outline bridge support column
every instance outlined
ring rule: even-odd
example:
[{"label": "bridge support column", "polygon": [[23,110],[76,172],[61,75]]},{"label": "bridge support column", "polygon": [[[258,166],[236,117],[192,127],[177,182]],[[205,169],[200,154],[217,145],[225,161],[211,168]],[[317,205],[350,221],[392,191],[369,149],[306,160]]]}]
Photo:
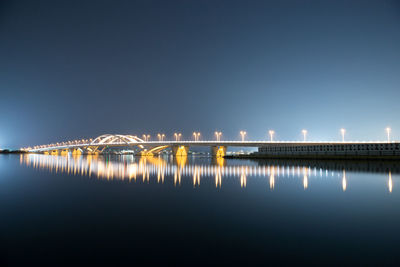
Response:
[{"label": "bridge support column", "polygon": [[82,153],[82,149],[81,151],[78,147],[77,149],[72,149],[71,152],[72,155],[81,155]]},{"label": "bridge support column", "polygon": [[150,157],[154,155],[152,152],[146,149],[141,151],[140,152],[141,157],[142,156],[146,156]]},{"label": "bridge support column", "polygon": [[214,146],[210,149],[212,150],[211,153],[213,157],[220,158],[224,157],[226,154],[227,147],[225,146]]},{"label": "bridge support column", "polygon": [[63,156],[68,155],[69,151],[68,149],[63,149],[65,150],[60,150],[60,155],[65,155]]},{"label": "bridge support column", "polygon": [[189,148],[188,146],[173,146],[172,149],[173,155],[178,157],[180,156],[184,156],[185,158],[188,154]]}]

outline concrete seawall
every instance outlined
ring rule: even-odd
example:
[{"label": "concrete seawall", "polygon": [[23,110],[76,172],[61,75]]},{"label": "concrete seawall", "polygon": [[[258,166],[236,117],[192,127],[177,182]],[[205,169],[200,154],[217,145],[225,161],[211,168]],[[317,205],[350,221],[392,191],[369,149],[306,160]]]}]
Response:
[{"label": "concrete seawall", "polygon": [[392,142],[382,143],[384,142],[346,143],[342,143],[322,143],[287,144],[273,144],[266,146],[260,146],[256,152],[249,155],[229,156],[225,156],[228,158],[264,158],[287,159],[368,159],[400,159],[400,142]]}]

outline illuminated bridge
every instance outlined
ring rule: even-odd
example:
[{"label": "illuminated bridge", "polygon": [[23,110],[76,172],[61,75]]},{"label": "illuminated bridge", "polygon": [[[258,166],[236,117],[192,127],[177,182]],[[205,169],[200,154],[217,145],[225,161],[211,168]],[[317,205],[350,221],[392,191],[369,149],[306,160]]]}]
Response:
[{"label": "illuminated bridge", "polygon": [[106,153],[114,149],[121,149],[126,148],[135,151],[135,154],[146,156],[156,155],[167,149],[171,149],[174,156],[187,156],[190,147],[207,147],[211,148],[211,154],[216,157],[224,157],[228,147],[251,147],[259,150],[250,156],[255,157],[288,158],[396,158],[400,158],[400,142],[396,141],[324,141],[220,141],[182,141],[178,140],[174,141],[147,141],[133,135],[108,134],[102,135],[94,139],[85,139],[24,148],[22,150],[32,153],[59,154],[91,154]]}]

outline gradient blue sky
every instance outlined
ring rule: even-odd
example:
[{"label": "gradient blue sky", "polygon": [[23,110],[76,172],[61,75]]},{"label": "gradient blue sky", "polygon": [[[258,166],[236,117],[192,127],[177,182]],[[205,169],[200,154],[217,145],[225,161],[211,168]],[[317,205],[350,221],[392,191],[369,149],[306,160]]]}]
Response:
[{"label": "gradient blue sky", "polygon": [[105,133],[135,134],[164,132],[170,136],[177,130],[189,139],[193,130],[202,132],[204,138],[211,138],[215,130],[223,131],[225,139],[238,139],[240,130],[247,130],[249,139],[266,139],[268,129],[274,129],[279,140],[300,140],[302,128],[308,129],[310,140],[336,140],[340,138],[339,128],[347,128],[347,138],[353,140],[368,140],[385,139],[385,126],[392,126],[394,139],[400,138],[400,2],[384,0],[376,1],[299,1],[67,1],[5,1],[0,4],[0,147],[14,147],[98,136]]}]

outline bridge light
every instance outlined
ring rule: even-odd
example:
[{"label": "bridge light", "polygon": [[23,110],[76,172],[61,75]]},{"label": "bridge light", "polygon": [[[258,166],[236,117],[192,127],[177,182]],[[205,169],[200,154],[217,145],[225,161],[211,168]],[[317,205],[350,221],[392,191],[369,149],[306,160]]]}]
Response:
[{"label": "bridge light", "polygon": [[162,134],[158,133],[157,136],[158,136],[158,140],[160,141],[164,141],[165,134]]},{"label": "bridge light", "polygon": [[342,138],[342,142],[346,141],[345,140],[345,134],[346,130],[343,128],[340,129],[340,130]]},{"label": "bridge light", "polygon": [[241,139],[242,137],[242,143],[244,141],[245,137],[245,135],[248,133],[245,131],[240,131]]},{"label": "bridge light", "polygon": [[306,141],[307,130],[303,129],[302,132],[304,141]]},{"label": "bridge light", "polygon": [[390,137],[391,129],[392,128],[388,127],[386,129],[387,135],[387,139],[389,143],[390,141]]},{"label": "bridge light", "polygon": [[220,140],[222,133],[223,132],[220,132],[216,131],[215,133],[217,141],[221,141]]},{"label": "bridge light", "polygon": [[181,133],[174,133],[175,139],[175,141],[180,141],[181,135],[182,137]]},{"label": "bridge light", "polygon": [[269,130],[270,139],[271,143],[273,141],[273,137],[275,133],[273,130]]},{"label": "bridge light", "polygon": [[148,142],[150,139],[150,135],[143,134],[143,137],[144,141]]},{"label": "bridge light", "polygon": [[193,132],[193,134],[195,141],[199,141],[200,133],[201,132]]}]

